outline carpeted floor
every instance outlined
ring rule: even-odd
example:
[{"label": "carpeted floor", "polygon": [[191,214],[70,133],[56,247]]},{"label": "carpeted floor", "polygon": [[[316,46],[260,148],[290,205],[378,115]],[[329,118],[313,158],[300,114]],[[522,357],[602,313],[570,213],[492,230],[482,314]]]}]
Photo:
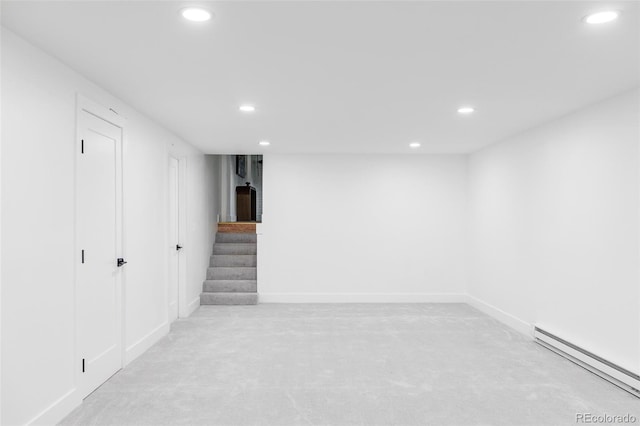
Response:
[{"label": "carpeted floor", "polygon": [[465,304],[264,304],[255,306],[203,306],[189,318],[175,322],[169,335],[93,393],[61,423],[67,425],[470,425],[542,426],[576,425],[577,414],[635,415],[640,425],[640,400],[540,346]]}]

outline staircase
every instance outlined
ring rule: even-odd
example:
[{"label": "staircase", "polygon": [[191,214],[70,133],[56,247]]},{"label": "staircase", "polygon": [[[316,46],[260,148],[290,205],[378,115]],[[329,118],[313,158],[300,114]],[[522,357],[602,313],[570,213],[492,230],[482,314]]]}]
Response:
[{"label": "staircase", "polygon": [[256,274],[257,250],[256,237],[255,233],[248,233],[220,232],[216,234],[216,240],[214,245],[206,280],[203,284],[203,291],[200,297],[201,305],[256,305],[258,300]]}]

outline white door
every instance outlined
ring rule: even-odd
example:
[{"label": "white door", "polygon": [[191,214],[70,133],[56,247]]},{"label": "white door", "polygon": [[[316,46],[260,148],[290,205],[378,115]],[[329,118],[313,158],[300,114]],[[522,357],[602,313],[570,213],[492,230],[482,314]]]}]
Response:
[{"label": "white door", "polygon": [[169,161],[169,274],[168,297],[168,302],[169,322],[176,320],[178,316],[179,269],[180,244],[179,225],[179,173],[178,160],[170,156]]},{"label": "white door", "polygon": [[80,359],[79,387],[83,398],[94,390],[122,367],[122,283],[121,276],[123,268],[118,266],[117,258],[121,256],[122,206],[122,129],[82,109],[79,113],[79,130],[81,142],[77,165],[77,240],[80,252],[77,279],[77,312],[78,352]]}]

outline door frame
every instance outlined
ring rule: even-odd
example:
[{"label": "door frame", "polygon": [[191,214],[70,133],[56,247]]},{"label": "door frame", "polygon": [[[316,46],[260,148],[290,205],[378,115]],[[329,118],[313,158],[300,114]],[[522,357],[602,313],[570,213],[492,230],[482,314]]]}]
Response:
[{"label": "door frame", "polygon": [[[117,184],[120,195],[116,199],[117,212],[116,219],[116,245],[121,257],[125,258],[125,240],[124,217],[125,213],[124,194],[124,156],[126,119],[120,116],[112,110],[97,103],[77,92],[76,97],[76,127],[74,148],[75,152],[74,159],[74,246],[73,259],[74,283],[73,316],[74,332],[73,341],[74,353],[73,380],[76,391],[81,391],[80,387],[81,363],[82,356],[79,343],[78,315],[79,271],[80,263],[79,259],[80,247],[78,226],[79,210],[78,188],[79,184],[78,169],[82,146],[81,137],[82,132],[80,117],[84,111],[121,129],[119,168],[116,173]],[[126,354],[126,335],[125,294],[126,272],[123,267],[116,276],[116,283],[118,298],[118,310],[119,314],[117,320],[120,326],[121,348],[121,368],[125,366]]]},{"label": "door frame", "polygon": [[[186,157],[180,156],[173,153],[169,152],[167,159],[167,170],[169,170],[169,161],[173,159],[177,161],[178,170],[177,177],[178,207],[177,211],[178,215],[177,231],[179,243],[183,248],[180,251],[178,257],[178,286],[177,284],[178,293],[177,306],[178,310],[177,319],[184,318],[189,315],[186,297],[186,287],[187,277],[186,272],[187,258],[189,251],[189,247],[187,243],[186,194],[186,169],[187,161]],[[170,225],[167,220],[166,235],[167,247],[170,243]],[[164,293],[168,295],[170,275],[167,270],[167,291]],[[172,202],[167,197],[167,207],[170,208]],[[168,310],[169,303],[168,298],[165,304]],[[167,174],[167,180],[172,178]],[[167,311],[167,318],[169,318],[169,311]],[[169,182],[167,181],[167,189]]]},{"label": "door frame", "polygon": [[[178,319],[189,317],[189,302],[186,298],[187,294],[187,260],[190,252],[190,248],[187,236],[187,167],[187,158],[176,153],[170,149],[167,156],[167,181],[165,186],[168,190],[169,184],[169,159],[175,159],[178,163],[178,183],[177,187],[178,195],[178,234],[181,246],[183,247],[178,257]],[[167,248],[169,245],[170,236],[169,234],[168,211],[170,203],[167,189],[167,221],[165,239]],[[167,308],[167,320],[169,317],[168,304],[169,276],[167,268],[167,277],[165,291],[167,297],[165,305]],[[167,253],[167,265],[169,259]]]}]

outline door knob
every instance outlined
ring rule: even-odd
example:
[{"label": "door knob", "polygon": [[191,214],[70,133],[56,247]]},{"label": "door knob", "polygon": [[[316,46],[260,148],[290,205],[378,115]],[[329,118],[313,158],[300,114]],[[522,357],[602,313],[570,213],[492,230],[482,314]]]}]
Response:
[{"label": "door knob", "polygon": [[179,245],[176,245],[176,251],[178,251],[182,249],[183,247]]},{"label": "door knob", "polygon": [[122,258],[117,258],[117,267],[122,267],[124,264],[129,263]]}]

